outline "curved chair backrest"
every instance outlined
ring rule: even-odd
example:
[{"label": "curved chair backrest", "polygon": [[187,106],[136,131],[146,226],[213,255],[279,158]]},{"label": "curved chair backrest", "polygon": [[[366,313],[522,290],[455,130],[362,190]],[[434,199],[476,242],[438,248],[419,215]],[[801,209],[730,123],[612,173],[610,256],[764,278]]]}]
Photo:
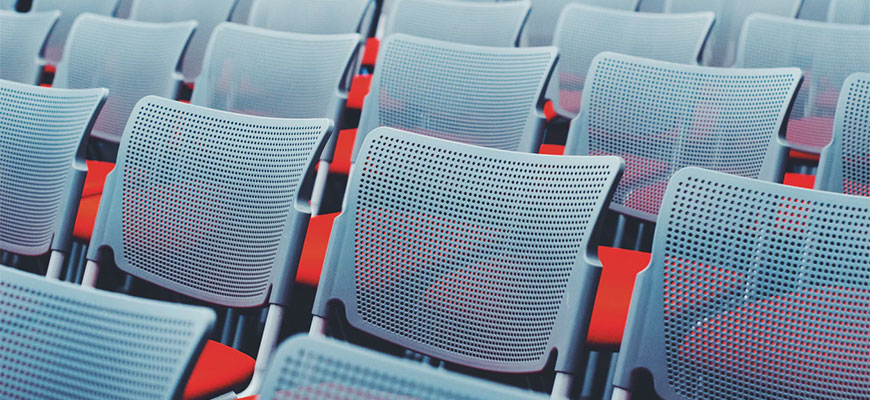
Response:
[{"label": "curved chair backrest", "polygon": [[382,127],[368,134],[350,178],[343,212],[334,222],[313,313],[325,318],[329,301],[342,302],[349,325],[417,352],[474,368],[506,372],[540,371],[557,348],[556,370],[571,373],[583,347],[600,266],[595,255],[601,217],[623,168],[622,161],[615,157],[559,157],[503,151],[420,135]]},{"label": "curved chair backrest", "polygon": [[368,132],[382,125],[436,137],[505,150],[536,152],[540,146],[543,133],[543,91],[549,80],[558,54],[554,47],[534,48],[483,47],[445,42],[394,33],[381,46],[370,92],[365,99],[351,161],[355,162],[357,152]]},{"label": "curved chair backrest", "polygon": [[248,24],[253,26],[276,30],[300,33],[319,34],[332,34],[359,33],[363,25],[364,19],[374,4],[374,0],[254,0],[249,16]]},{"label": "curved chair backrest", "polygon": [[805,80],[799,92],[790,116],[787,135],[787,140],[792,147],[802,151],[817,153],[830,142],[839,91],[847,77],[855,72],[870,72],[870,26],[857,26],[798,20],[766,15],[752,15],[746,21],[738,54],[737,66],[746,68],[799,67],[805,74]]},{"label": "curved chair backrest", "polygon": [[565,154],[621,156],[627,163],[626,172],[616,192],[611,208],[615,211],[651,222],[655,221],[667,183],[673,173],[685,167],[694,166],[770,181],[782,180],[788,151],[783,137],[786,117],[802,76],[798,68],[764,69],[728,69],[683,65],[612,53],[602,53],[594,59],[584,90],[584,99],[580,114],[571,125]]},{"label": "curved chair backrest", "polygon": [[861,196],[870,197],[870,136],[870,73],[857,73],[850,76],[845,82],[841,92],[834,124],[833,139],[821,154],[816,182],[816,189]]},{"label": "curved chair backrest", "polygon": [[96,123],[92,136],[112,142],[119,142],[121,134],[134,105],[144,96],[153,95],[174,98],[181,80],[177,68],[186,45],[196,26],[196,21],[168,23],[153,23],[118,19],[88,14],[79,17],[71,30],[64,52],[64,59],[58,66],[54,86],[61,88],[82,88],[105,87],[110,90],[110,96]]},{"label": "curved chair backrest", "polygon": [[34,84],[38,83],[44,64],[43,53],[48,36],[60,16],[59,11],[28,13],[21,13],[0,10],[0,48],[2,52],[0,59],[0,79],[10,80],[23,83]]},{"label": "curved chair backrest", "polygon": [[0,107],[3,111],[0,121],[0,196],[0,249],[23,255],[41,255],[50,250],[68,250],[85,173],[83,145],[107,94],[105,89],[72,90],[46,88],[0,80]]},{"label": "curved chair backrest", "polygon": [[346,99],[346,82],[352,70],[360,39],[359,34],[317,35],[282,32],[224,22],[215,29],[207,51],[203,71],[196,83],[191,103],[200,106],[239,113],[281,118],[328,118],[340,122]]},{"label": "curved chair backrest", "polygon": [[835,23],[848,24],[870,25],[870,1],[866,0],[832,0],[827,15],[827,21]]},{"label": "curved chair backrest", "polygon": [[631,373],[642,368],[652,374],[656,391],[664,399],[867,399],[870,391],[865,378],[870,372],[870,270],[870,202],[865,198],[790,187],[694,168],[678,172],[670,183],[656,229],[651,264],[638,277],[614,382],[617,387],[628,389]]},{"label": "curved chair backrest", "polygon": [[237,0],[135,0],[132,5],[129,19],[150,22],[172,22],[196,20],[198,24],[186,50],[182,64],[182,70],[185,80],[189,82],[194,81],[201,71],[205,50],[214,29],[217,25],[228,20]]},{"label": "curved chair backrest", "polygon": [[0,348],[4,349],[0,362],[0,397],[7,399],[117,399],[128,400],[151,399],[180,399],[186,381],[215,321],[215,313],[207,308],[145,300],[81,287],[68,283],[58,282],[0,266]]},{"label": "curved chair backrest", "polygon": [[257,117],[214,110],[148,95],[135,106],[126,127],[115,169],[107,178],[88,254],[88,260],[98,260],[101,251],[112,250],[115,264],[123,271],[190,297],[229,307],[250,307],[262,305],[271,291],[272,299],[284,300],[285,288],[294,281],[301,241],[308,223],[307,198],[313,176],[313,164],[332,129],[329,119],[284,119]]},{"label": "curved chair backrest", "polygon": [[401,0],[393,7],[385,36],[394,33],[401,33],[438,40],[484,46],[513,47],[519,44],[520,35],[529,13],[530,5],[528,0],[494,3],[448,0]]},{"label": "curved chair backrest", "polygon": [[640,0],[532,0],[532,9],[526,27],[529,46],[548,46],[552,45],[555,29],[554,23],[558,20],[560,15],[565,7],[570,4],[583,4],[593,6],[610,8],[631,11],[637,10]]},{"label": "curved chair backrest", "polygon": [[70,32],[72,25],[79,15],[87,13],[109,16],[113,15],[118,6],[119,0],[33,0],[31,11],[35,12],[59,10],[61,14],[58,22],[52,31],[45,48],[45,58],[51,64],[56,65],[61,61],[65,45],[66,40]]},{"label": "curved chair backrest", "polygon": [[17,0],[0,0],[0,10],[15,10],[17,5]]},{"label": "curved chair backrest", "polygon": [[488,382],[460,374],[430,367],[413,361],[400,359],[350,344],[325,338],[313,338],[299,335],[285,341],[278,349],[271,364],[263,388],[258,395],[260,400],[272,400],[314,398],[337,400],[380,399],[396,399],[436,400],[449,399],[480,400],[490,399],[515,400],[545,400],[547,396]]},{"label": "curved chair backrest", "polygon": [[609,51],[679,63],[696,64],[714,20],[714,15],[709,12],[682,14],[642,13],[575,4],[565,7],[557,24],[553,43],[560,51],[560,61],[556,67],[556,73],[549,86],[547,98],[552,99],[559,114],[573,119],[579,112],[585,78],[594,57],[601,52]]},{"label": "curved chair backrest", "polygon": [[665,11],[671,13],[680,13],[706,11],[713,11],[716,16],[716,21],[702,56],[702,64],[708,66],[731,67],[735,62],[741,30],[747,17],[754,13],[763,13],[777,15],[792,18],[796,17],[803,0],[666,0]]}]

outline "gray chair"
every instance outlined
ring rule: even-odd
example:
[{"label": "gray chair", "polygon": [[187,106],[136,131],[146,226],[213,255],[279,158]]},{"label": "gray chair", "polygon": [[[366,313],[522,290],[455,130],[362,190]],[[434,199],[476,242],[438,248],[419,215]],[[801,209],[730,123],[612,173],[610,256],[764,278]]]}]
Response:
[{"label": "gray chair", "polygon": [[556,73],[549,86],[547,98],[552,99],[557,114],[573,119],[580,111],[583,84],[593,59],[599,52],[610,51],[677,63],[696,64],[714,20],[714,15],[709,12],[686,14],[665,14],[632,12],[577,4],[573,4],[565,7],[557,23],[553,43],[560,51],[560,61],[556,67]]},{"label": "gray chair", "polygon": [[111,142],[118,143],[128,117],[137,101],[148,94],[175,98],[181,79],[178,69],[180,60],[188,41],[196,26],[196,21],[168,23],[153,23],[118,19],[90,14],[86,14],[79,17],[71,30],[65,48],[63,61],[58,65],[54,86],[61,88],[82,88],[105,87],[110,90],[110,95],[95,125],[91,136]]},{"label": "gray chair", "polygon": [[431,400],[455,399],[474,400],[496,399],[509,400],[542,400],[548,397],[538,394],[484,381],[456,373],[430,367],[412,361],[399,359],[346,343],[324,338],[296,336],[281,344],[271,365],[263,389],[258,396],[260,400],[310,399],[350,400],[365,399],[395,400],[404,399]]},{"label": "gray chair", "polygon": [[0,10],[15,10],[17,5],[17,0],[0,0]]},{"label": "gray chair", "polygon": [[854,26],[797,20],[767,15],[752,15],[747,19],[742,36],[736,66],[745,68],[798,67],[805,72],[805,80],[796,99],[789,118],[787,140],[792,148],[805,152],[818,154],[822,148],[830,142],[839,91],[847,77],[855,72],[870,72],[870,26]]},{"label": "gray chair", "polygon": [[870,73],[857,73],[850,76],[845,82],[841,92],[834,124],[833,139],[829,145],[825,147],[821,154],[815,188],[817,189],[859,196],[870,197],[870,148]]},{"label": "gray chair", "polygon": [[184,385],[215,321],[215,313],[207,308],[138,299],[122,295],[82,288],[72,284],[48,280],[0,265],[0,379],[0,396],[5,399],[64,399],[77,400],[110,399],[129,400],[152,399],[180,399]]},{"label": "gray chair", "polygon": [[765,13],[792,18],[796,17],[801,6],[802,0],[666,0],[665,12],[676,13],[711,11],[716,14],[716,22],[702,56],[702,63],[706,66],[730,67],[734,64],[737,52],[740,33],[746,19],[752,13]]},{"label": "gray chair", "polygon": [[217,25],[228,20],[237,0],[134,0],[130,12],[129,18],[133,20],[152,22],[172,22],[196,20],[198,24],[196,31],[193,35],[185,52],[182,64],[182,72],[186,82],[193,82],[201,71],[205,50],[214,29]]},{"label": "gray chair", "polygon": [[31,11],[38,12],[59,10],[61,13],[59,21],[51,33],[45,49],[45,59],[52,65],[56,65],[61,61],[66,40],[74,22],[81,14],[88,13],[108,16],[112,16],[118,7],[119,0],[33,0]]},{"label": "gray chair", "polygon": [[365,18],[370,12],[374,5],[374,0],[254,0],[249,13],[248,25],[276,30],[300,33],[325,34],[359,33],[364,26]]},{"label": "gray chair", "polygon": [[820,21],[824,21],[826,20],[830,4],[832,0],[803,0],[803,3],[799,12],[798,17],[799,19]]},{"label": "gray chair", "polygon": [[558,19],[565,6],[572,4],[581,4],[632,11],[637,9],[640,0],[532,0],[532,9],[526,27],[527,38],[529,46],[551,46],[555,30],[555,23]]},{"label": "gray chair", "polygon": [[444,41],[484,46],[514,47],[519,45],[520,35],[530,11],[530,4],[529,0],[495,3],[446,0],[400,0],[394,5],[388,21],[384,36],[394,33],[402,33]]},{"label": "gray chair", "polygon": [[50,32],[57,22],[60,15],[58,11],[30,13],[21,13],[0,10],[0,48],[2,52],[0,59],[0,79],[10,80],[23,83],[38,84],[45,62],[43,54],[47,39]]},{"label": "gray chair", "polygon": [[333,127],[329,119],[282,119],[251,116],[209,109],[148,95],[135,106],[125,130],[116,167],[108,176],[88,250],[83,286],[95,286],[103,257],[113,257],[114,265],[128,274],[198,300],[227,307],[246,308],[269,305],[269,311],[249,392],[257,389],[279,332],[284,308],[288,303],[309,218],[308,200],[314,176],[314,164]]},{"label": "gray chair", "polygon": [[665,0],[641,0],[638,6],[638,11],[645,12],[664,12],[664,6]]},{"label": "gray chair", "polygon": [[572,122],[565,154],[592,155],[613,155],[623,157],[627,166],[610,208],[618,213],[650,222],[655,222],[667,182],[673,173],[684,167],[695,166],[768,181],[779,181],[783,178],[788,150],[784,139],[785,119],[802,77],[798,68],[760,69],[728,69],[683,65],[606,52],[598,55],[593,61],[584,89],[584,99],[579,116]]},{"label": "gray chair", "polygon": [[694,168],[679,171],[670,182],[657,227],[651,262],[638,277],[614,382],[614,399],[628,399],[631,392],[642,393],[641,385],[632,386],[632,373],[643,371],[652,378],[657,394],[665,399],[814,399],[867,399],[870,393],[866,378],[870,372],[870,315],[870,279],[866,270],[870,262],[870,204],[865,198],[790,187]]},{"label": "gray chair", "polygon": [[827,21],[835,23],[848,24],[870,25],[870,1],[866,0],[832,0],[827,15]]},{"label": "gray chair", "polygon": [[335,219],[313,310],[312,335],[323,335],[331,302],[341,303],[349,326],[419,353],[456,364],[491,371],[516,373],[541,371],[556,350],[554,398],[566,396],[579,369],[601,267],[595,252],[601,217],[624,165],[617,157],[557,157],[492,149],[381,127],[368,134],[359,152],[359,164],[350,175],[343,212]]},{"label": "gray chair", "polygon": [[52,251],[47,276],[56,279],[72,244],[72,232],[86,174],[84,148],[89,132],[108,93],[105,89],[70,90],[46,88],[0,80],[0,107],[3,111],[0,120],[0,180],[0,250],[27,256],[36,256]]}]

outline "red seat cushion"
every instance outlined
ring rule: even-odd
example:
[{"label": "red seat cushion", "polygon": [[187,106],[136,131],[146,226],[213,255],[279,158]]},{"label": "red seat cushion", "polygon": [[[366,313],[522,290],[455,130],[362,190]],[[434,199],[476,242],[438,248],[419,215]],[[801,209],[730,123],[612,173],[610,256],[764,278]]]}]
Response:
[{"label": "red seat cushion", "polygon": [[340,213],[332,213],[311,217],[300,260],[296,281],[307,285],[316,286],[319,281],[334,220]]},{"label": "red seat cushion", "polygon": [[564,155],[565,150],[565,146],[561,145],[553,144],[542,144],[539,150],[539,154],[558,155]]},{"label": "red seat cushion", "polygon": [[796,150],[790,150],[789,154],[789,158],[793,159],[809,161],[814,162],[818,162],[820,157],[819,154],[809,153]]},{"label": "red seat cushion", "polygon": [[783,184],[790,186],[810,189],[814,189],[815,180],[815,176],[811,175],[795,173],[786,173],[784,177]]},{"label": "red seat cushion", "polygon": [[362,65],[370,67],[375,65],[377,58],[379,50],[380,41],[376,38],[368,38],[366,42],[364,51],[361,62]]},{"label": "red seat cushion", "polygon": [[114,163],[91,160],[86,161],[88,171],[83,190],[82,197],[86,197],[101,194],[104,186],[107,175],[112,171],[115,165]]},{"label": "red seat cushion", "polygon": [[547,100],[547,101],[544,106],[543,111],[547,121],[550,122],[550,121],[558,116],[558,114],[555,109],[554,104],[552,100]]},{"label": "red seat cushion", "polygon": [[223,344],[209,340],[206,344],[200,356],[195,365],[190,378],[184,390],[183,399],[187,400],[204,398],[223,394],[246,383],[254,373],[255,360],[246,354]]},{"label": "red seat cushion", "polygon": [[603,267],[586,342],[595,349],[614,351],[618,349],[621,343],[637,273],[647,267],[650,261],[651,254],[643,252],[600,246],[598,250],[598,255]]},{"label": "red seat cushion", "polygon": [[347,108],[352,109],[361,110],[366,96],[369,93],[372,79],[372,75],[367,74],[365,75],[356,75],[353,79],[348,93],[348,97],[346,103]]},{"label": "red seat cushion", "polygon": [[90,241],[93,230],[97,212],[101,198],[101,194],[91,196],[82,198],[80,202],[73,233],[74,238],[80,240],[88,242]]},{"label": "red seat cushion", "polygon": [[345,130],[341,130],[337,139],[335,152],[332,163],[330,165],[330,173],[348,175],[350,168],[350,162],[356,138],[357,129],[349,129]]}]

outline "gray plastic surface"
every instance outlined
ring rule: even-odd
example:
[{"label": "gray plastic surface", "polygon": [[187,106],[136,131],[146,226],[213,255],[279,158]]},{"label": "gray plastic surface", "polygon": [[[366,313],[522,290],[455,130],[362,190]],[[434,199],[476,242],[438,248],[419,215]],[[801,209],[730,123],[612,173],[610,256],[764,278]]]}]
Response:
[{"label": "gray plastic surface", "polygon": [[446,0],[399,0],[393,7],[384,36],[394,33],[401,33],[438,40],[484,46],[514,47],[519,44],[520,35],[529,13],[531,5],[528,0],[496,3]]},{"label": "gray plastic surface", "polygon": [[870,261],[870,203],[866,198],[796,188],[694,168],[678,172],[670,183],[656,230],[650,266],[638,275],[614,384],[627,389],[631,372],[643,368],[652,373],[657,393],[665,399],[802,399],[813,400],[870,398],[870,386],[866,378],[870,373],[870,297],[868,267]]},{"label": "gray plastic surface", "polygon": [[87,255],[89,260],[98,260],[100,252],[111,250],[116,265],[125,272],[190,297],[229,307],[262,306],[271,292],[271,303],[286,304],[289,289],[295,280],[296,269],[310,214],[308,204],[316,159],[332,129],[332,122],[327,119],[278,119],[235,114],[148,96],[136,105],[125,130],[116,166],[107,179]]},{"label": "gray plastic surface", "polygon": [[185,81],[190,82],[194,81],[201,72],[205,50],[214,29],[217,25],[228,20],[237,0],[135,0],[132,5],[129,19],[150,22],[174,22],[192,20],[196,20],[198,25],[186,49],[182,63],[182,71]]},{"label": "gray plastic surface", "polygon": [[151,95],[174,98],[181,80],[177,67],[188,41],[196,26],[196,21],[168,23],[154,23],[125,20],[89,14],[79,16],[71,30],[64,52],[64,60],[58,65],[54,86],[61,88],[82,88],[105,87],[110,90],[110,96],[96,123],[92,136],[112,142],[119,142],[121,134],[134,105],[144,96]]},{"label": "gray plastic surface", "polygon": [[572,4],[583,4],[600,7],[604,7],[632,11],[636,10],[640,0],[532,0],[532,10],[528,19],[526,29],[529,46],[548,46],[552,45],[555,29],[555,24],[565,6]]},{"label": "gray plastic surface", "polygon": [[17,0],[0,0],[0,10],[13,10],[16,8]]},{"label": "gray plastic surface", "polygon": [[545,117],[543,113],[543,94],[558,56],[555,47],[529,48],[502,48],[467,45],[445,42],[399,34],[393,34],[382,42],[370,91],[365,99],[351,161],[356,161],[356,155],[367,133],[378,126],[386,126],[436,137],[494,148],[526,152],[537,152],[542,140]]},{"label": "gray plastic surface", "polygon": [[107,16],[112,16],[118,6],[119,0],[33,0],[31,10],[31,12],[51,11],[59,10],[61,14],[59,21],[51,33],[45,49],[45,57],[48,62],[53,65],[57,65],[61,60],[65,46],[65,42],[70,32],[71,27],[78,16],[85,13],[89,13]]},{"label": "gray plastic surface", "polygon": [[43,50],[49,34],[56,23],[60,15],[59,11],[27,13],[20,13],[0,10],[0,48],[2,52],[0,59],[0,79],[10,80],[23,83],[38,84],[42,69],[45,64],[43,57]]},{"label": "gray plastic surface", "polygon": [[870,197],[870,148],[870,73],[855,73],[847,79],[841,92],[834,124],[833,140],[821,153],[815,188],[852,195]]},{"label": "gray plastic surface", "polygon": [[[763,13],[792,18],[796,17],[801,6],[802,0],[666,0],[665,12],[676,13],[711,11],[716,14],[716,21],[702,56],[702,63],[707,66],[728,67],[732,66],[735,62],[741,30],[747,17],[754,13]],[[777,42],[778,36],[768,38],[773,42]]]},{"label": "gray plastic surface", "polygon": [[344,400],[373,399],[382,400],[441,400],[445,399],[466,400],[498,399],[503,400],[543,400],[549,397],[526,390],[522,390],[489,382],[411,361],[396,358],[346,343],[326,338],[315,338],[299,335],[286,340],[277,350],[259,396],[263,400],[317,399]]},{"label": "gray plastic surface", "polygon": [[870,26],[842,25],[811,21],[805,21],[766,15],[752,15],[747,20],[742,37],[736,66],[748,68],[800,67],[806,76],[796,99],[790,115],[787,137],[790,146],[801,151],[817,153],[830,142],[839,91],[847,77],[855,72],[870,72]]},{"label": "gray plastic surface", "polygon": [[334,222],[313,313],[325,318],[329,301],[342,302],[350,325],[419,353],[471,367],[502,372],[541,371],[554,350],[558,351],[556,370],[574,374],[583,349],[600,271],[596,240],[602,214],[624,165],[617,157],[562,157],[503,151],[380,127],[368,134],[350,178],[344,209]]},{"label": "gray plastic surface", "polygon": [[611,210],[651,222],[655,221],[667,183],[673,173],[685,167],[694,166],[770,181],[782,181],[788,151],[784,138],[785,120],[801,79],[801,71],[796,68],[762,69],[723,69],[671,63],[607,52],[599,54],[593,61],[584,90],[584,99],[579,117],[572,122],[565,154],[596,155],[615,155],[623,158],[628,165],[611,204]]},{"label": "gray plastic surface", "polygon": [[359,33],[363,24],[364,17],[374,4],[374,0],[254,0],[249,15],[248,24],[254,26],[276,30],[300,33],[319,34],[334,34]]},{"label": "gray plastic surface", "polygon": [[708,12],[685,14],[664,14],[635,12],[575,4],[565,7],[557,24],[553,43],[560,51],[560,61],[556,66],[556,72],[549,85],[547,98],[553,100],[557,114],[570,118],[576,117],[580,109],[583,85],[593,58],[601,52],[609,51],[679,63],[696,64],[714,20],[714,15]]},{"label": "gray plastic surface", "polygon": [[831,0],[830,7],[827,16],[827,21],[835,23],[850,24],[870,25],[870,0]]},{"label": "gray plastic surface", "polygon": [[804,0],[798,15],[798,18],[806,20],[824,21],[826,20],[831,0]]},{"label": "gray plastic surface", "polygon": [[46,88],[0,80],[0,149],[0,223],[0,249],[23,255],[42,255],[50,249],[68,251],[77,209],[86,172],[83,147],[92,124],[108,93],[105,89],[72,90]]},{"label": "gray plastic surface", "polygon": [[153,301],[84,288],[68,283],[51,280],[0,266],[0,398],[12,400],[61,399],[78,400],[110,399],[127,400],[158,399],[180,399],[186,381],[215,321],[215,313],[207,308]]}]

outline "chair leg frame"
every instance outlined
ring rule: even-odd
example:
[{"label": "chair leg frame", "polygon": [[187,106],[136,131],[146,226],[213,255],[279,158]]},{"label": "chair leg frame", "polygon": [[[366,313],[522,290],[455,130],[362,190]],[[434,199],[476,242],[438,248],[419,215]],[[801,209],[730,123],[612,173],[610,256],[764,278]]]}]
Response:
[{"label": "chair leg frame", "polygon": [[618,387],[614,386],[613,389],[613,394],[611,398],[611,400],[629,400],[631,399],[631,395],[629,391],[625,389]]},{"label": "chair leg frame", "polygon": [[566,400],[571,398],[572,389],[574,385],[575,376],[560,372],[556,372],[555,378],[551,395],[551,400]]},{"label": "chair leg frame", "polygon": [[326,161],[319,161],[317,172],[314,182],[310,201],[311,213],[312,216],[320,215],[320,210],[325,192],[326,184],[329,172],[330,163]]},{"label": "chair leg frame", "polygon": [[239,397],[253,396],[258,393],[262,385],[265,374],[268,368],[270,359],[277,345],[284,316],[284,308],[280,305],[274,304],[270,304],[265,326],[264,329],[255,363],[255,367],[253,375],[247,388],[239,394]]},{"label": "chair leg frame", "polygon": [[100,266],[97,262],[92,260],[88,260],[85,269],[84,274],[81,285],[85,287],[96,287],[97,279],[99,275]]},{"label": "chair leg frame", "polygon": [[46,277],[51,280],[59,280],[63,266],[65,259],[65,254],[59,251],[52,250],[49,261],[47,270]]}]

